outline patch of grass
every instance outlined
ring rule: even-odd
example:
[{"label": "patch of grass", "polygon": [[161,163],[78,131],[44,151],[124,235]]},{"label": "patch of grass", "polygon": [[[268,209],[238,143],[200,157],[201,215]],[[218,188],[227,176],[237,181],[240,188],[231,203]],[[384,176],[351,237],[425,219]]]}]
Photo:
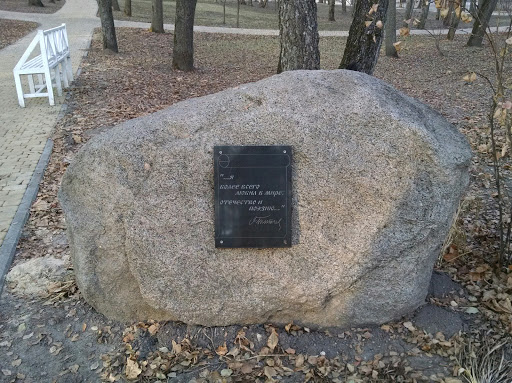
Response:
[{"label": "patch of grass", "polygon": [[[236,28],[237,8],[237,2],[232,0],[226,0],[226,19],[224,24],[224,17],[223,4],[222,0],[208,0],[204,1],[198,1],[196,9],[195,20],[195,25]],[[240,15],[239,24],[240,28],[255,29],[267,29],[278,30],[278,13],[275,1],[269,1],[265,8],[261,8],[257,2],[253,2],[253,6],[249,5],[240,5]],[[337,4],[335,10],[335,22],[328,22],[328,7],[326,3],[320,3],[318,6],[318,16],[319,30],[347,30],[350,26],[352,19],[351,8],[347,7],[347,13],[342,13],[341,4]],[[128,17],[121,11],[115,11],[114,14],[115,19],[122,20],[129,20],[151,22],[151,0],[132,0],[132,17]],[[173,24],[175,19],[175,1],[168,0],[164,0],[164,23],[168,23]]]},{"label": "patch of grass", "polygon": [[[237,15],[237,0],[226,0],[226,15],[224,24],[223,0],[200,0],[197,4],[195,16],[195,25],[218,27],[226,27],[235,28]],[[240,5],[239,27],[249,29],[265,29],[278,30],[278,12],[275,1],[268,1],[266,8],[261,8],[255,0],[252,7],[247,0],[247,5]],[[328,21],[328,3],[317,3],[317,13],[318,27],[320,31],[334,31],[349,30],[352,20],[352,8],[347,6],[347,12],[343,13],[340,2],[335,5],[335,22]],[[152,9],[151,0],[132,0],[132,17],[128,17],[121,11],[114,11],[114,17],[118,20],[126,20],[150,22]],[[175,0],[164,0],[164,23],[174,24],[175,16]],[[431,12],[426,23],[427,29],[444,29],[443,22],[435,19],[435,12]],[[402,26],[405,8],[397,7],[397,29]],[[499,20],[499,25],[507,25],[507,18],[503,16],[501,18],[493,17],[490,25],[495,25]],[[421,10],[415,8],[412,19],[419,18]],[[459,28],[469,28],[472,24],[460,23]],[[120,2],[121,8],[123,8],[122,2]],[[432,7],[432,11],[436,8]]]}]

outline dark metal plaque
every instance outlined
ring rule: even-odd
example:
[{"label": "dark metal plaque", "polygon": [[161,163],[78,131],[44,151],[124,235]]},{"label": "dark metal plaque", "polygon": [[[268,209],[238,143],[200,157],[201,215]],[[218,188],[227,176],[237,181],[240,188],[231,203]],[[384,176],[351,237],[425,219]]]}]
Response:
[{"label": "dark metal plaque", "polygon": [[265,248],[276,247],[291,247],[291,172],[292,150],[290,146],[214,146],[215,202],[215,245],[222,248],[247,247]]}]

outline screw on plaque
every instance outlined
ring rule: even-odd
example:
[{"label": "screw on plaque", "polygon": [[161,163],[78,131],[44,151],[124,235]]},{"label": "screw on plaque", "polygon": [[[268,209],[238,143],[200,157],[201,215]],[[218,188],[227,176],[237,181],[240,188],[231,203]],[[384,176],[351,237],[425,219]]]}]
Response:
[{"label": "screw on plaque", "polygon": [[286,153],[286,150],[283,150],[283,153]]}]

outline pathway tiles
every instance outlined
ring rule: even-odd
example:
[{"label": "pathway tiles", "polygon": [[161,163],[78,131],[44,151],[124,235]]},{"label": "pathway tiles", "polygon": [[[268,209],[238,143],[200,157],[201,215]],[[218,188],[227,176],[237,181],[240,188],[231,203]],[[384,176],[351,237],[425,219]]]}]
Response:
[{"label": "pathway tiles", "polygon": [[[50,106],[47,98],[27,99],[25,108],[19,108],[12,70],[35,35],[34,31],[16,43],[0,50],[0,246],[5,237],[47,141],[57,121],[61,106],[64,101],[64,96],[59,97],[55,94],[56,106]],[[74,72],[76,71],[90,40],[93,28],[99,25],[99,21],[95,17],[96,4],[94,0],[68,0],[65,6],[58,12],[52,15],[42,14],[28,14],[9,12],[0,12],[0,18],[36,21],[41,25],[38,29],[45,29],[66,23],[69,38],[72,61]]]}]

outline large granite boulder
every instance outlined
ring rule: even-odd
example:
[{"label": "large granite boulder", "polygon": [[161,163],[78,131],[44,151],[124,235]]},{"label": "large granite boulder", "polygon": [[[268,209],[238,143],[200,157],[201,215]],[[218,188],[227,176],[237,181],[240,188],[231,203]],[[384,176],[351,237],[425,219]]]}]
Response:
[{"label": "large granite boulder", "polygon": [[[375,78],[358,72],[338,70],[334,71],[294,71],[204,97],[184,101],[162,111],[121,124],[92,139],[80,151],[64,176],[60,197],[66,218],[77,283],[87,301],[106,316],[120,320],[167,319],[205,325],[246,324],[264,322],[287,323],[292,321],[313,326],[346,326],[380,323],[397,318],[422,304],[428,290],[432,269],[468,181],[470,150],[465,138],[437,112]],[[214,239],[214,202],[213,145],[292,145],[294,153],[293,172],[292,248],[216,249]]]}]

